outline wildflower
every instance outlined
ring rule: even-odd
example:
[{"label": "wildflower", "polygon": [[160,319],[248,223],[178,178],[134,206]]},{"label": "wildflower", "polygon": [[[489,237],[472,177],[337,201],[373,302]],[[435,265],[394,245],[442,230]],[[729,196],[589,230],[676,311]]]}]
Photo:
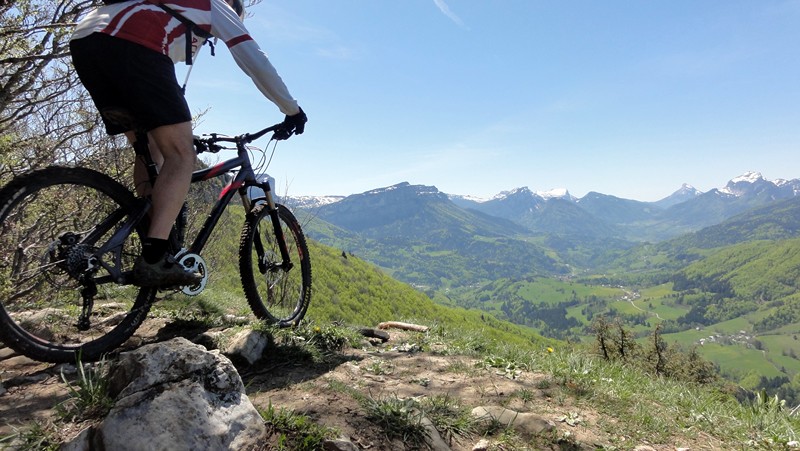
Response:
[{"label": "wildflower", "polygon": [[547,352],[549,353],[553,353],[554,351],[555,350],[551,347],[547,347]]}]

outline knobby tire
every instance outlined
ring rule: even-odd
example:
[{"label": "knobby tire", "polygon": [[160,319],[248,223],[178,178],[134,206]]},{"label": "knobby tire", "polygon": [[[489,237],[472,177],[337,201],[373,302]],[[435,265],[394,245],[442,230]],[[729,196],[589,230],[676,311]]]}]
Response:
[{"label": "knobby tire", "polygon": [[[88,330],[79,330],[76,324],[83,305],[81,290],[83,286],[77,279],[75,267],[86,268],[80,259],[97,249],[90,243],[71,246],[63,245],[65,233],[84,237],[113,211],[130,212],[136,207],[136,198],[127,188],[106,175],[87,168],[49,167],[17,177],[0,190],[0,340],[12,349],[35,360],[55,363],[97,360],[124,343],[145,319],[157,290],[118,284],[110,281],[98,285]],[[140,237],[144,236],[141,223],[126,240],[119,252],[121,269],[128,272],[141,251]],[[113,226],[93,244],[102,244],[117,229]],[[102,267],[94,273],[95,278],[109,275]],[[102,255],[103,260],[114,261],[112,252]]]},{"label": "knobby tire", "polygon": [[[239,262],[241,280],[247,300],[256,317],[281,327],[297,326],[304,316],[309,306],[311,295],[311,267],[306,240],[295,216],[284,205],[277,205],[279,221],[293,266],[288,271],[280,267],[282,260],[273,223],[266,202],[256,205],[247,216],[241,236]],[[261,248],[264,256],[259,267],[259,252]]]}]

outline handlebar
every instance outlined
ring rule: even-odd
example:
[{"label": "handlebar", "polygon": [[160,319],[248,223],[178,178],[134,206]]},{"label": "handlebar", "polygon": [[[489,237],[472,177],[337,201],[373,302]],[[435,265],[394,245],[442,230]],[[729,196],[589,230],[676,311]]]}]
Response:
[{"label": "handlebar", "polygon": [[223,135],[215,133],[207,134],[202,137],[194,136],[194,145],[198,154],[205,152],[216,153],[225,148],[217,143],[235,143],[237,147],[248,144],[260,138],[266,134],[273,132],[271,140],[285,140],[289,138],[294,134],[294,130],[289,129],[282,123],[278,123],[254,133],[247,133],[231,137],[232,136]]}]

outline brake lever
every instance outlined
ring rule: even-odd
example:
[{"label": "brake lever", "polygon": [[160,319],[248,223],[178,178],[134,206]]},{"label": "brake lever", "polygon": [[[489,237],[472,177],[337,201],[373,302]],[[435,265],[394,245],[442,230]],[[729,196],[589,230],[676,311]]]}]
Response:
[{"label": "brake lever", "polygon": [[193,142],[196,153],[199,154],[204,152],[209,151],[208,145],[200,138],[196,136],[193,137]]},{"label": "brake lever", "polygon": [[272,139],[277,141],[290,139],[289,138],[294,134],[294,131],[283,128],[279,129],[277,129],[273,134]]}]

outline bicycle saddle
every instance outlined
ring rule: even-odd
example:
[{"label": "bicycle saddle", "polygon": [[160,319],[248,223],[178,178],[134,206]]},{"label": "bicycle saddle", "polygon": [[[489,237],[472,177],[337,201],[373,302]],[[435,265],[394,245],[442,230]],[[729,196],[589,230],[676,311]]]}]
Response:
[{"label": "bicycle saddle", "polygon": [[138,132],[146,132],[135,118],[130,110],[120,107],[107,107],[100,111],[101,116],[108,121],[126,128],[128,130],[132,130]]}]

